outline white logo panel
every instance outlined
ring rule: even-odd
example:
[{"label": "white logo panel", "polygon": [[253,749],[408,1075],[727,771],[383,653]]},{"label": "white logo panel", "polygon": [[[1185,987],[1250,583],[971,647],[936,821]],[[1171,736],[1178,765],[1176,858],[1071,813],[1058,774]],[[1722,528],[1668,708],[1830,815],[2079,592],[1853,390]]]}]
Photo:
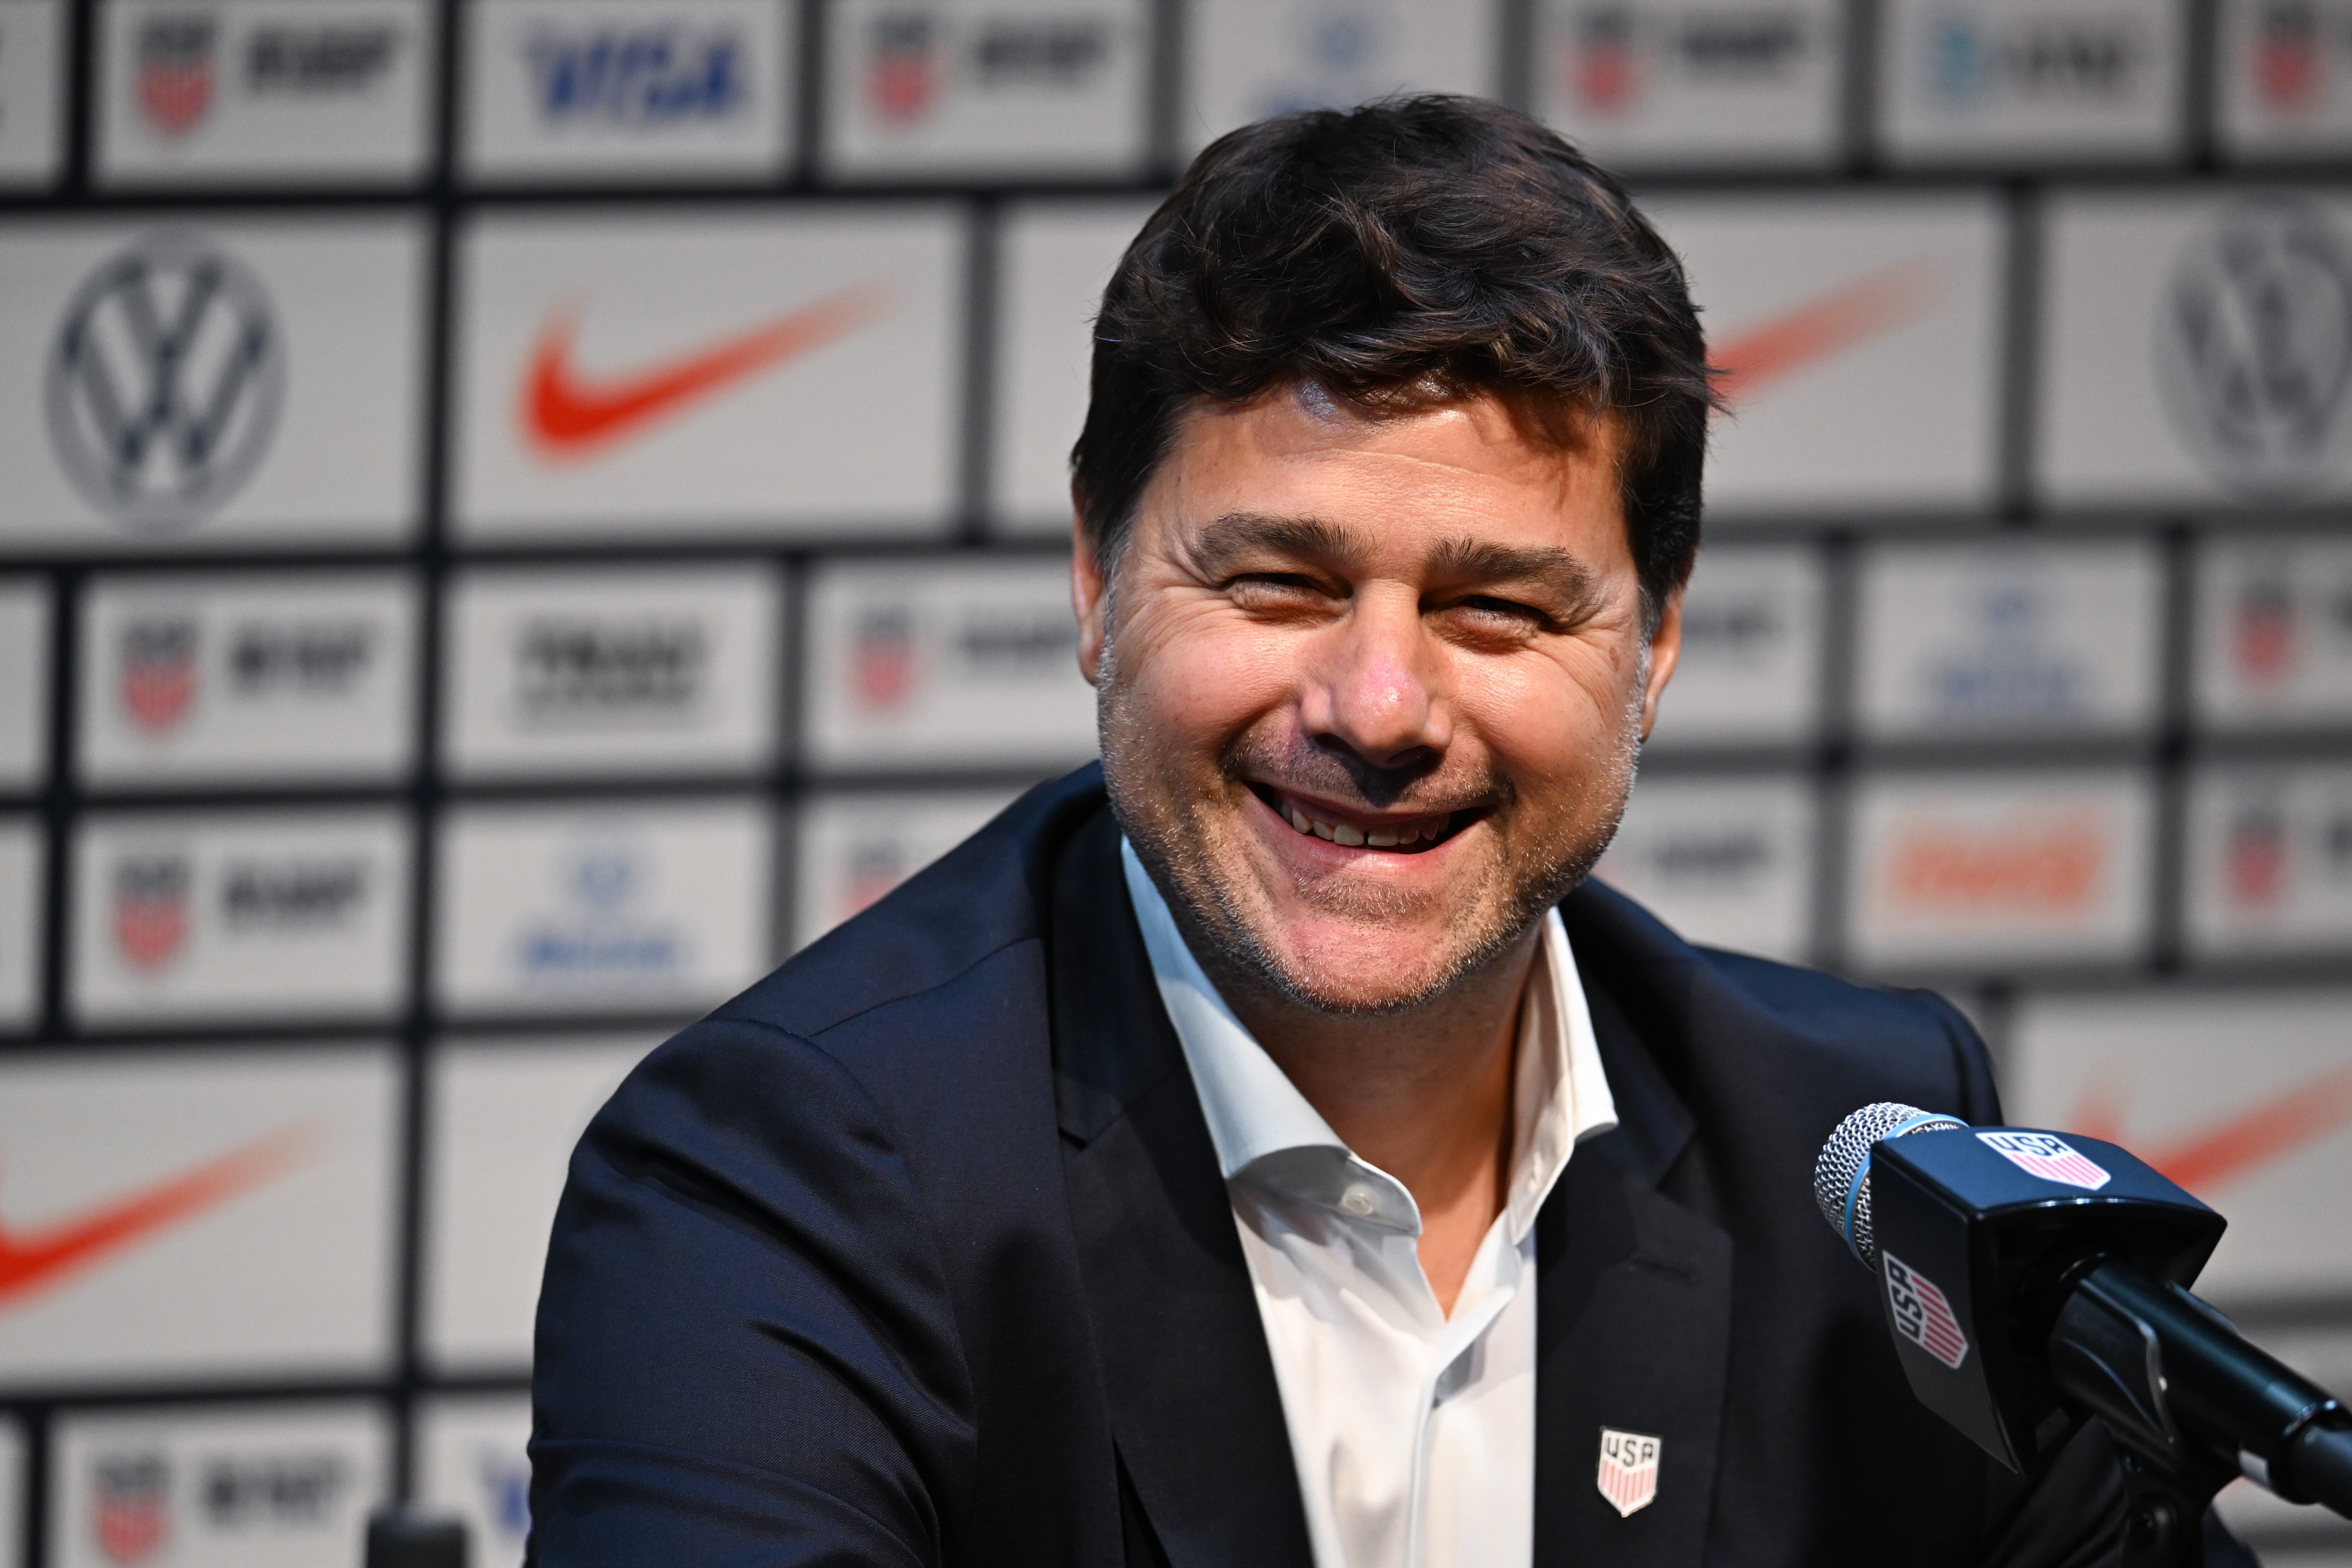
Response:
[{"label": "white logo panel", "polygon": [[45,891],[46,840],[37,821],[28,817],[0,817],[0,1031],[22,1030],[36,1022],[40,1003]]},{"label": "white logo panel", "polygon": [[1989,198],[1971,196],[1662,198],[1643,205],[1684,260],[1708,331],[1708,360],[1730,373],[1719,382],[1732,409],[1713,429],[1707,472],[1709,518],[1834,510],[1978,510],[1994,497],[1999,279],[2002,264],[2001,220]]},{"label": "white logo panel", "polygon": [[1154,207],[1150,201],[1110,200],[1026,204],[1013,210],[1004,226],[995,394],[994,515],[1008,531],[1067,536],[1073,525],[1068,455],[1084,425],[1088,404],[1094,322],[1105,287],[1126,247]]},{"label": "white logo panel", "polygon": [[520,1568],[530,1524],[528,1443],[531,1433],[531,1405],[527,1394],[435,1395],[420,1402],[417,1412],[418,1498],[427,1509],[457,1515],[467,1523],[471,1568]]},{"label": "white logo panel", "polygon": [[0,1383],[16,1387],[211,1378],[376,1375],[391,1352],[397,1068],[390,1051],[373,1047],[271,1047],[265,1049],[44,1053],[16,1056],[0,1068],[0,1153],[5,1156],[0,1227],[39,1265],[16,1271],[0,1293]]},{"label": "white logo panel", "polygon": [[1822,558],[1811,547],[1710,545],[1702,551],[1684,595],[1681,613],[1681,653],[1645,751],[1733,745],[1796,746],[1810,743],[1819,732],[1827,584]]},{"label": "white logo panel", "polygon": [[480,180],[762,179],[782,174],[793,142],[795,29],[782,0],[481,0],[468,9],[467,174]]},{"label": "white logo panel", "polygon": [[387,779],[405,770],[412,753],[417,604],[413,582],[392,574],[279,574],[228,577],[185,574],[98,579],[84,604],[81,628],[80,773],[100,784],[284,778]]},{"label": "white logo panel", "polygon": [[423,1337],[433,1362],[442,1371],[499,1373],[529,1370],[534,1318],[549,1236],[572,1152],[589,1120],[657,1040],[650,1037],[444,1042],[433,1054],[429,1091],[433,1133],[428,1153]]},{"label": "white logo panel", "polygon": [[64,0],[21,0],[0,8],[0,186],[37,188],[57,179],[63,144],[66,37]]},{"label": "white logo panel", "polygon": [[2193,779],[2189,812],[2188,930],[2191,949],[2200,957],[2221,959],[2307,955],[2352,951],[2352,766],[2308,763],[2295,766],[2213,768],[2202,771]]},{"label": "white logo panel", "polygon": [[2150,727],[2156,719],[2160,563],[2152,541],[2111,543],[1928,546],[1878,545],[1864,555],[1856,660],[1858,719],[1866,733],[1884,739],[1948,738],[1955,735],[2127,733]]},{"label": "white logo panel", "polygon": [[1180,115],[1179,141],[1192,151],[1232,129],[1270,115],[1312,107],[1348,107],[1404,90],[1492,95],[1498,51],[1496,6],[1433,5],[1423,0],[1197,0],[1187,11],[1184,80],[1191,99]]},{"label": "white logo panel", "polygon": [[2321,537],[2203,541],[2198,560],[2194,692],[2200,723],[2223,729],[2276,729],[2352,721],[2352,542]]},{"label": "white logo panel", "polygon": [[2306,1301],[2344,1291],[2352,1279],[2352,993],[2340,988],[2197,988],[2173,984],[2132,994],[2027,994],[2016,1013],[2003,1078],[2005,1110],[2019,1121],[2117,1143],[2227,1215],[2231,1223],[2196,1289],[2229,1308],[2283,1299]]},{"label": "white logo panel", "polygon": [[1895,0],[1886,8],[1880,75],[1884,145],[1896,163],[2032,164],[2169,159],[2181,152],[2182,80],[2186,67],[2186,8],[2126,0]]},{"label": "white logo panel", "polygon": [[2142,955],[2148,939],[2153,804],[2146,779],[2126,773],[2007,773],[1884,776],[1864,781],[1857,791],[1846,933],[1848,953],[1871,969],[1898,970],[2000,962],[2031,964],[2129,962]]},{"label": "white logo panel", "polygon": [[0,550],[50,544],[105,550],[203,543],[330,545],[394,542],[404,536],[415,510],[421,244],[419,228],[407,219],[329,216],[196,224],[190,214],[170,224],[43,220],[0,225],[0,362],[16,368],[0,380],[0,467],[12,480],[0,496]]},{"label": "white logo panel", "polygon": [[51,600],[46,583],[39,580],[0,578],[0,789],[33,787],[47,778],[50,684]]},{"label": "white logo panel", "polygon": [[918,763],[1050,767],[1076,765],[1096,751],[1094,694],[1076,668],[1076,630],[1068,598],[1068,563],[1062,557],[996,558],[964,556],[946,560],[837,564],[820,569],[810,595],[808,719],[810,752],[817,764],[834,771]]},{"label": "white logo panel", "polygon": [[424,0],[220,0],[197,7],[173,0],[112,0],[101,9],[99,104],[94,160],[100,183],[117,185],[233,182],[409,181],[423,174],[429,143],[435,8]]},{"label": "white logo panel", "polygon": [[554,571],[478,570],[455,580],[446,608],[447,754],[456,772],[474,777],[535,773],[693,773],[763,767],[776,752],[782,586],[773,570],[758,563],[713,568],[647,568]]},{"label": "white logo panel", "polygon": [[813,531],[903,533],[936,531],[949,511],[953,477],[963,240],[957,213],[934,205],[794,210],[788,214],[689,211],[650,219],[530,214],[481,219],[464,245],[457,490],[463,531],[476,539],[556,539],[804,534]]},{"label": "white logo panel", "polygon": [[47,1560],[58,1568],[361,1568],[367,1514],[390,1490],[392,1431],[388,1413],[372,1403],[299,1403],[245,1405],[194,1405],[60,1415],[54,1436]]},{"label": "white logo panel", "polygon": [[2352,138],[2352,6],[2344,0],[2307,0],[2288,5],[2240,1],[2217,7],[2221,36],[2216,77],[2216,130],[2226,154],[2243,161],[2337,156]]},{"label": "white logo panel", "polygon": [[2352,207],[2336,197],[2274,191],[2236,197],[2074,195],[2053,200],[2046,227],[2040,397],[2042,482],[2052,502],[2107,507],[2218,500],[2253,506],[2326,500],[2352,487]]},{"label": "white logo panel", "polygon": [[143,1021],[383,1016],[396,1010],[403,997],[408,930],[410,830],[405,818],[390,811],[307,809],[101,814],[86,820],[74,850],[71,966],[72,1012],[83,1025],[117,1026]]},{"label": "white logo panel", "polygon": [[441,837],[436,986],[444,1005],[459,1012],[551,1014],[614,1008],[685,1012],[710,1006],[755,979],[770,966],[772,845],[771,816],[758,802],[664,805],[622,802],[568,807],[473,807],[452,813]]},{"label": "white logo panel", "polygon": [[1730,779],[1645,773],[1631,796],[1626,816],[1594,874],[1641,903],[1689,941],[1790,961],[1801,960],[1811,949],[1816,810],[1809,787],[1794,777],[1768,775]]},{"label": "white logo panel", "polygon": [[1543,116],[1591,158],[1608,167],[1706,167],[1822,166],[1840,153],[1845,11],[1832,0],[1730,5],[1660,0],[1595,5],[1581,0],[1547,0],[1541,15],[1538,96]]},{"label": "white logo panel", "polygon": [[794,931],[796,945],[805,945],[869,906],[977,831],[1017,797],[1018,790],[939,791],[814,795],[803,808],[799,823]]},{"label": "white logo panel", "polygon": [[828,12],[826,161],[835,174],[852,177],[972,173],[1000,179],[1014,174],[1121,176],[1134,173],[1144,153],[1149,6],[1139,0],[1055,0],[1051,5],[978,3],[973,0],[843,0]]}]

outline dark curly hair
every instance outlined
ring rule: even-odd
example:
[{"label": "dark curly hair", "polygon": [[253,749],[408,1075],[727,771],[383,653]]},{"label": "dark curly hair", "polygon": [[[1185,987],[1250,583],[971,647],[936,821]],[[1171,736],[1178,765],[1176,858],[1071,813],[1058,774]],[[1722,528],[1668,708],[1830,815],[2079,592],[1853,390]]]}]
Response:
[{"label": "dark curly hair", "polygon": [[1204,149],[1129,247],[1106,290],[1096,327],[1088,417],[1071,456],[1082,530],[1108,571],[1117,563],[1139,500],[1187,406],[1202,398],[1240,405],[1282,384],[1310,379],[1369,409],[1413,407],[1483,392],[1502,395],[1528,428],[1564,442],[1591,416],[1614,414],[1621,426],[1619,495],[1650,621],[1686,577],[1697,544],[1710,392],[1704,342],[1678,259],[1636,210],[1622,185],[1533,119],[1482,99],[1427,94],[1272,118],[1229,133]]}]

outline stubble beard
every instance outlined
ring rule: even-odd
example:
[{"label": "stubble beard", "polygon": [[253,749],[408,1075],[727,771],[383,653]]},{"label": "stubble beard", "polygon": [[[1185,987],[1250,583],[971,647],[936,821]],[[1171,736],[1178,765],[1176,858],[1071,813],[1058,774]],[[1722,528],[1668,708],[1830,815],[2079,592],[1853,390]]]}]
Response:
[{"label": "stubble beard", "polygon": [[[1638,679],[1603,760],[1584,780],[1579,796],[1550,825],[1532,824],[1510,807],[1517,796],[1507,779],[1480,780],[1515,827],[1486,870],[1484,893],[1441,922],[1445,945],[1392,990],[1348,988],[1290,960],[1265,937],[1274,914],[1254,899],[1232,804],[1252,760],[1267,755],[1245,731],[1219,755],[1214,778],[1200,782],[1171,767],[1131,682],[1120,678],[1108,628],[1097,675],[1097,729],[1107,786],[1115,817],[1161,893],[1196,957],[1221,990],[1266,993],[1327,1017],[1391,1017],[1424,1008],[1516,951],[1531,927],[1589,875],[1616,833],[1635,774],[1641,743],[1643,679]],[[1365,926],[1388,924],[1426,913],[1425,901],[1413,894],[1337,877],[1293,884],[1293,895],[1328,918]]]}]

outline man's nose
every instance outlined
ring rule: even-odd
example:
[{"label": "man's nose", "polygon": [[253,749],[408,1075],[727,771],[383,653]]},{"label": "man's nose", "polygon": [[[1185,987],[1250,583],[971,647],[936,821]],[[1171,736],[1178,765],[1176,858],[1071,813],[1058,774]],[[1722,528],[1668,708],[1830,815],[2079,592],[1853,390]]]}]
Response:
[{"label": "man's nose", "polygon": [[1422,620],[1418,603],[1402,595],[1361,595],[1347,620],[1332,628],[1301,692],[1301,721],[1309,736],[1339,742],[1375,767],[1400,766],[1444,749],[1451,740],[1451,704],[1443,698],[1437,650]]}]

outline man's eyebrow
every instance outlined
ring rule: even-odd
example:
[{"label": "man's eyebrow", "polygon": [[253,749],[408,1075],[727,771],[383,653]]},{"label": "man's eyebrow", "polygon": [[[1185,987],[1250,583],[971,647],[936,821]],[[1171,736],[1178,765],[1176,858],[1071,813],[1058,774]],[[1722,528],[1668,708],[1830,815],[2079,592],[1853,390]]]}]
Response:
[{"label": "man's eyebrow", "polygon": [[1597,592],[1593,574],[1573,551],[1559,546],[1521,546],[1468,537],[1457,537],[1442,542],[1431,556],[1427,570],[1433,577],[1488,582],[1537,581],[1547,583],[1571,599],[1581,601]]},{"label": "man's eyebrow", "polygon": [[1214,573],[1239,556],[1254,552],[1265,552],[1296,559],[1328,559],[1359,556],[1368,551],[1368,542],[1355,531],[1323,519],[1232,511],[1214,520],[1202,528],[1193,552],[1203,568]]}]

